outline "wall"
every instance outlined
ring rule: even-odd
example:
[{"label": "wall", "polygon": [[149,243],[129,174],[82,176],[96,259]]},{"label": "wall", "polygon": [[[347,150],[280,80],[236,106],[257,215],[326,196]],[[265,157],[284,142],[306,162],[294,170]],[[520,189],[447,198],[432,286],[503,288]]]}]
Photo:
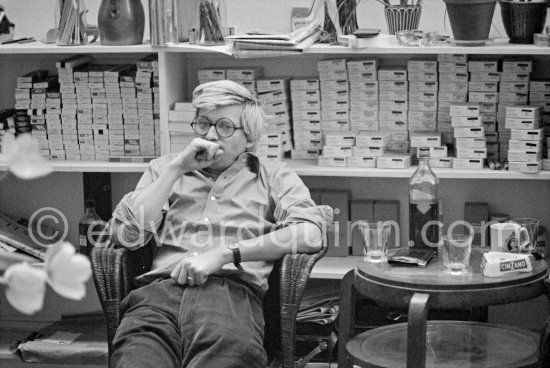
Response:
[{"label": "wall", "polygon": [[[242,32],[253,29],[271,32],[288,32],[290,28],[290,12],[292,7],[299,6],[309,7],[313,2],[312,0],[226,0],[227,25],[236,27],[237,32]],[[4,0],[6,14],[12,23],[16,23],[15,32],[16,37],[34,36],[37,40],[45,37],[47,30],[55,27],[54,5],[58,0]],[[449,22],[445,14],[445,3],[441,0],[425,0],[419,28],[425,31],[431,31],[435,30],[447,34],[451,34]],[[358,0],[358,23],[360,27],[371,27],[380,28],[383,32],[387,32],[387,27],[383,13],[383,5],[371,0]],[[194,18],[196,0],[179,0],[181,6],[180,17],[185,24],[182,28],[181,33],[185,34]],[[84,0],[88,10],[87,20],[89,24],[97,24],[97,15],[101,0]],[[500,15],[500,7],[496,5],[491,37],[506,37]],[[148,0],[141,0],[148,20]],[[146,27],[144,39],[148,39],[148,27]],[[29,16],[29,13],[37,15]]]}]

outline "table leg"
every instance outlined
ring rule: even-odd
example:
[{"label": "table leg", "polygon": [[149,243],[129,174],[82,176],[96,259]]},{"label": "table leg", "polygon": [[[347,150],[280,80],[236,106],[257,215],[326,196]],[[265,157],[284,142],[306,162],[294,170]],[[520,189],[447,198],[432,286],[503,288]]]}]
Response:
[{"label": "table leg", "polygon": [[354,281],[355,271],[351,269],[343,278],[341,282],[340,291],[339,321],[338,328],[338,368],[351,368],[352,366],[348,356],[346,345],[354,332],[355,316],[356,292],[353,285]]},{"label": "table leg", "polygon": [[410,302],[408,316],[407,343],[407,368],[424,368],[426,359],[426,344],[427,318],[429,307],[428,303],[430,294],[415,293],[412,297]]}]

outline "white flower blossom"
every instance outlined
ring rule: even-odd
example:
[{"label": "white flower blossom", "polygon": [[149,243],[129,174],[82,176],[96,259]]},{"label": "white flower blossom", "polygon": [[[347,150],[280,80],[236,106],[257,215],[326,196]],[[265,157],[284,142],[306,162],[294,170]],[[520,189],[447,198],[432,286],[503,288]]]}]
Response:
[{"label": "white flower blossom", "polygon": [[0,154],[0,161],[8,166],[9,171],[19,178],[25,180],[38,178],[47,175],[53,171],[47,160],[40,154],[39,149],[38,142],[34,140],[30,134],[20,134],[16,139],[7,134],[3,147],[3,154]]},{"label": "white flower blossom", "polygon": [[34,267],[25,262],[10,266],[6,271],[2,280],[6,285],[6,298],[11,305],[16,309],[25,314],[32,314],[42,309],[46,287],[45,286],[47,275],[42,269]]},{"label": "white flower blossom", "polygon": [[91,277],[91,268],[90,261],[83,254],[75,254],[75,249],[69,242],[63,242],[58,246],[49,248],[46,254],[45,264],[32,266],[25,262],[18,263],[10,265],[6,270],[3,277],[0,277],[0,283],[5,285],[6,297],[9,303],[20,312],[27,314],[33,314],[42,308],[47,282],[53,290],[63,297],[75,300],[81,300],[86,294],[86,281]]},{"label": "white flower blossom", "polygon": [[85,295],[86,291],[85,282],[91,277],[91,267],[90,262],[87,257],[81,254],[75,254],[75,249],[69,242],[64,242],[58,246],[49,249],[46,256],[46,262],[45,269],[48,276],[47,281],[54,291],[64,297],[76,300],[81,300]]}]

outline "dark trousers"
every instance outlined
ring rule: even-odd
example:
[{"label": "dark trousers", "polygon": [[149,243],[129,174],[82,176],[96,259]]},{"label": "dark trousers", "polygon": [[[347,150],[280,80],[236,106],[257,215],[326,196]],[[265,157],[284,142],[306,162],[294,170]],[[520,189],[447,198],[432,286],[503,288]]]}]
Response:
[{"label": "dark trousers", "polygon": [[178,285],[171,279],[159,280],[131,292],[122,302],[123,318],[114,338],[111,367],[146,368],[177,368],[181,367],[216,368],[266,367],[267,356],[263,346],[264,324],[261,300],[245,286],[228,279],[211,276],[203,286],[187,287]]}]

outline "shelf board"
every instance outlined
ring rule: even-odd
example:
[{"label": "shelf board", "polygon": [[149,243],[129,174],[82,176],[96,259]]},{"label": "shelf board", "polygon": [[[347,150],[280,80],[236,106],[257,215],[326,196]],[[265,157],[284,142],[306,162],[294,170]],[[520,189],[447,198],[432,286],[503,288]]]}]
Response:
[{"label": "shelf board", "polygon": [[[344,177],[364,177],[387,178],[409,178],[417,167],[413,167],[406,169],[391,169],[344,167],[322,167],[318,166],[315,160],[286,160],[289,166],[300,176],[321,176]],[[534,180],[550,180],[550,171],[542,171],[537,174],[528,174],[498,170],[485,169],[479,170],[447,169],[433,169],[438,178],[443,179],[502,179],[509,180],[513,179]]]},{"label": "shelf board", "polygon": [[452,44],[438,44],[431,46],[422,47],[408,46],[401,46],[394,35],[382,34],[377,37],[359,40],[361,48],[355,48],[340,46],[316,44],[303,52],[306,54],[426,54],[430,55],[437,54],[478,54],[482,55],[486,54],[499,55],[550,55],[550,48],[531,45],[510,44],[507,38],[494,39],[483,46],[459,46]]},{"label": "shelf board", "polygon": [[[391,178],[409,178],[417,168],[399,169],[358,168],[344,167],[324,167],[318,166],[315,160],[291,160],[284,160],[299,176],[350,177]],[[102,172],[125,173],[142,173],[145,169],[148,163],[117,162],[85,161],[48,161],[52,167],[54,172]],[[464,179],[468,180],[475,179],[530,180],[550,180],[550,171],[542,171],[537,174],[527,174],[498,170],[483,169],[479,170],[445,169],[433,169],[438,178],[443,179]],[[6,171],[8,167],[4,164],[0,164],[0,171]]]},{"label": "shelf board", "polygon": [[97,44],[92,44],[77,46],[58,46],[55,44],[48,44],[37,41],[33,43],[18,44],[16,43],[12,44],[0,45],[0,55],[3,54],[79,54],[88,53],[92,54],[111,53],[120,54],[143,53],[154,53],[158,50],[148,45],[110,46],[108,46]]},{"label": "shelf board", "polygon": [[[338,45],[316,44],[305,50],[303,54],[317,55],[328,54],[372,55],[381,54],[423,54],[427,55],[448,54],[510,55],[550,55],[550,47],[540,47],[533,45],[510,44],[507,38],[494,39],[483,46],[471,47],[459,46],[451,44],[439,44],[425,47],[401,46],[394,35],[382,34],[373,38],[359,40],[361,48],[354,48]],[[91,44],[79,46],[58,46],[54,44],[46,44],[38,41],[33,43],[0,45],[0,54],[72,54],[89,53],[93,54],[110,53],[123,53],[121,54],[168,52],[193,53],[232,54],[232,47],[230,43],[219,46],[206,46],[192,45],[188,43],[181,43],[171,46],[152,46],[147,44],[122,46],[108,46],[97,44]]]},{"label": "shelf board", "polygon": [[[125,173],[140,173],[144,171],[148,163],[116,162],[86,161],[48,161],[54,172],[102,172]],[[6,171],[8,167],[4,164],[0,164],[0,171]]]}]

